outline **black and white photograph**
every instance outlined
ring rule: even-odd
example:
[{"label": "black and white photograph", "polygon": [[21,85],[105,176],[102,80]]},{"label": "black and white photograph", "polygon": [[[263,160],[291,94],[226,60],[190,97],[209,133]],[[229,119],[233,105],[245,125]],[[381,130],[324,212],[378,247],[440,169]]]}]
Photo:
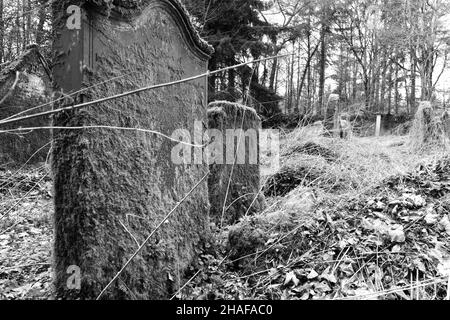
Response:
[{"label": "black and white photograph", "polygon": [[450,301],[450,0],[0,0],[0,301],[156,301],[168,303],[158,311],[169,316],[201,318],[247,316],[263,318],[281,313],[284,303],[298,311],[304,303],[347,301]]}]

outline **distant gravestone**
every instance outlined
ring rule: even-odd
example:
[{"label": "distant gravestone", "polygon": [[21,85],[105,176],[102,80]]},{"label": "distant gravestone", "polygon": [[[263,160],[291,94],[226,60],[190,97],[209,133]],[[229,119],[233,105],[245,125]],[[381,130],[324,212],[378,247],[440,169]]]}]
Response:
[{"label": "distant gravestone", "polygon": [[[187,129],[193,132],[195,120],[206,120],[207,78],[143,92],[75,111],[60,112],[54,119],[55,126],[92,126],[82,130],[58,130],[54,132],[53,161],[55,197],[55,238],[54,253],[55,285],[57,297],[65,299],[94,299],[124,265],[137,248],[175,206],[208,172],[207,164],[178,166],[171,160],[171,151],[176,143],[160,136],[142,132],[91,128],[98,125],[156,130],[169,136],[177,129]],[[53,3],[54,25],[56,38],[54,44],[55,59],[54,64],[55,90],[66,94],[82,88],[90,87],[75,99],[74,103],[110,96],[145,86],[169,82],[205,73],[212,48],[198,37],[183,7],[176,0],[130,1],[109,1],[93,1],[84,1],[84,7],[72,6],[73,1],[57,1]],[[173,214],[101,298],[108,299],[165,299],[175,293],[184,283],[186,276],[208,234],[208,215],[209,207],[206,179]]]},{"label": "distant gravestone", "polygon": [[335,130],[335,134],[337,132],[339,138],[343,139],[347,139],[351,138],[352,132],[352,126],[350,120],[350,118],[348,114],[344,113],[345,114],[340,114],[337,119],[337,130]]},{"label": "distant gravestone", "polygon": [[324,115],[324,125],[327,130],[333,130],[334,127],[335,129],[336,121],[336,116],[341,112],[340,103],[339,105],[340,96],[337,94],[330,94],[330,95],[325,106]]},{"label": "distant gravestone", "polygon": [[445,134],[446,134],[449,139],[450,137],[450,112],[447,110],[445,110],[442,115],[441,118],[443,125]]},{"label": "distant gravestone", "polygon": [[208,110],[209,135],[215,146],[210,149],[211,161],[210,169],[211,173],[208,183],[209,187],[209,195],[211,206],[210,215],[212,221],[219,225],[232,225],[247,213],[251,215],[261,210],[264,205],[264,198],[260,193],[260,183],[261,173],[259,153],[259,135],[261,127],[261,121],[254,109],[239,104],[222,101],[210,103]]},{"label": "distant gravestone", "polygon": [[375,135],[376,137],[380,137],[381,133],[382,116],[383,115],[377,115],[376,120],[376,124]]},{"label": "distant gravestone", "polygon": [[324,135],[325,131],[325,127],[324,126],[323,121],[317,121],[313,123],[312,128],[312,134],[316,136],[320,136]]},{"label": "distant gravestone", "polygon": [[[29,109],[34,108],[33,112],[38,112],[50,109],[50,105],[44,105],[51,100],[51,81],[48,67],[46,62],[35,44],[27,48],[17,59],[5,65],[0,72],[0,120],[3,120],[23,112]],[[17,133],[2,133],[0,137],[0,165],[8,163],[13,163],[17,164],[41,162],[46,160],[50,144],[51,137],[49,130],[37,130],[35,131]],[[50,122],[49,117],[25,120],[21,122],[20,126],[24,128],[29,127],[36,127],[49,126]],[[0,130],[16,129],[19,125],[14,124],[1,126]],[[40,104],[45,106],[36,109]]]}]

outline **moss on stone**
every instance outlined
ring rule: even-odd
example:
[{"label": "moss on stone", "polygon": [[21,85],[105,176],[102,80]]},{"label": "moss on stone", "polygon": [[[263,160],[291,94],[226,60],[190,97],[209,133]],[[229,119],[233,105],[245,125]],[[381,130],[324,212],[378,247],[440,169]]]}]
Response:
[{"label": "moss on stone", "polygon": [[[51,100],[51,87],[48,68],[44,58],[40,53],[36,45],[31,45],[19,57],[5,66],[0,73],[0,119],[5,119],[31,108],[44,104]],[[12,162],[18,164],[27,162],[32,163],[45,161],[50,146],[44,147],[50,143],[50,133],[47,129],[19,134],[20,135],[3,133],[0,140],[0,164]],[[20,127],[35,127],[48,126],[50,122],[48,118],[38,118],[19,122]],[[10,125],[3,125],[0,130],[16,129],[18,124],[12,124]],[[48,110],[50,106],[35,109],[34,112],[38,112]]]},{"label": "moss on stone", "polygon": [[[210,214],[212,220],[219,224],[234,224],[243,216],[247,213],[252,214],[261,210],[264,205],[264,200],[263,196],[259,195],[260,189],[260,175],[259,156],[256,164],[249,163],[249,141],[244,141],[243,138],[240,143],[245,143],[245,164],[240,164],[226,163],[226,154],[224,158],[224,164],[210,164],[210,170],[211,174],[208,182],[211,207]],[[253,128],[258,134],[261,127],[261,121],[255,110],[246,106],[225,101],[218,101],[210,104],[208,108],[208,117],[209,129],[217,129],[223,132],[223,143],[226,144],[226,129],[242,129],[246,131]],[[224,146],[224,152],[227,152],[227,146]],[[224,213],[223,207],[227,208]],[[228,189],[229,181],[231,187]],[[228,190],[228,197],[225,199]]]},{"label": "moss on stone", "polygon": [[[56,131],[53,155],[53,166],[55,178],[55,285],[58,298],[68,299],[93,299],[118,272],[137,247],[136,243],[122,225],[126,227],[141,244],[170,211],[208,171],[207,165],[177,166],[172,162],[171,151],[175,143],[156,135],[116,130],[87,129],[79,131]],[[163,83],[195,75],[207,71],[207,61],[192,53],[192,49],[185,41],[172,11],[163,6],[157,6],[147,11],[133,26],[121,20],[112,19],[95,11],[89,11],[94,59],[89,66],[89,73],[83,68],[83,82],[86,87],[115,77],[115,81],[89,89],[79,99],[90,100],[145,86],[151,83]],[[198,253],[209,236],[207,183],[205,182],[180,206],[102,298],[109,299],[167,299],[183,285],[187,273],[195,266]],[[191,82],[144,92],[81,110],[60,114],[53,120],[57,126],[104,125],[141,128],[155,130],[170,136],[177,129],[193,130],[194,120],[206,119],[206,83],[202,79]],[[81,290],[69,290],[66,285],[67,278],[66,269],[71,265],[80,266],[82,274]],[[64,63],[68,50],[56,57],[56,63]],[[61,40],[61,30],[57,30],[57,39]],[[57,78],[55,90],[61,88]],[[124,77],[124,71],[131,74]],[[61,48],[59,41],[55,46]]]}]

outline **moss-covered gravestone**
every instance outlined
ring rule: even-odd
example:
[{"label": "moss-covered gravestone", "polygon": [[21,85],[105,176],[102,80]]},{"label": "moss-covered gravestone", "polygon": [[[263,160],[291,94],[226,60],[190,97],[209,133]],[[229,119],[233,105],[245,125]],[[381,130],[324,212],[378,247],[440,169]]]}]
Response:
[{"label": "moss-covered gravestone", "polygon": [[[207,165],[193,165],[177,166],[171,161],[171,150],[177,144],[165,138],[149,133],[114,129],[92,128],[92,126],[108,126],[156,130],[169,136],[177,129],[193,130],[195,120],[206,120],[206,78],[148,91],[74,111],[61,112],[53,119],[56,126],[91,126],[82,130],[59,130],[54,132],[55,138],[53,161],[55,188],[55,242],[54,249],[56,294],[59,298],[94,299],[121,268],[144,240],[176,205],[208,171]],[[212,49],[197,36],[183,7],[176,0],[130,1],[57,1],[53,2],[55,43],[54,76],[57,90],[66,94],[92,85],[73,101],[66,99],[65,105],[110,96],[145,86],[179,80],[206,72],[208,59]],[[209,202],[205,180],[172,215],[102,297],[108,299],[167,299],[182,286],[207,234]]]},{"label": "moss-covered gravestone", "polygon": [[221,101],[211,103],[208,107],[209,134],[211,139],[210,150],[210,169],[211,173],[208,182],[211,207],[210,214],[212,221],[219,225],[229,225],[235,223],[246,214],[253,214],[261,210],[264,205],[264,199],[260,192],[260,176],[259,137],[261,126],[261,121],[254,109],[235,103]]},{"label": "moss-covered gravestone", "polygon": [[[31,45],[15,60],[5,65],[0,71],[0,121],[22,113],[29,109],[34,108],[33,112],[39,112],[48,110],[50,106],[46,105],[51,99],[51,94],[50,73],[45,59],[41,54],[36,45]],[[27,131],[19,133],[2,133],[0,139],[0,166],[7,163],[13,163],[17,164],[41,162],[46,160],[50,144],[50,134],[49,130],[38,130],[34,131]],[[0,130],[16,129],[19,126],[23,128],[44,127],[48,127],[51,120],[47,117],[40,118],[30,119],[20,122],[20,124],[15,123],[1,126]]]},{"label": "moss-covered gravestone", "polygon": [[450,112],[447,110],[445,110],[442,115],[441,117],[443,125],[444,131],[448,138],[450,138]]}]

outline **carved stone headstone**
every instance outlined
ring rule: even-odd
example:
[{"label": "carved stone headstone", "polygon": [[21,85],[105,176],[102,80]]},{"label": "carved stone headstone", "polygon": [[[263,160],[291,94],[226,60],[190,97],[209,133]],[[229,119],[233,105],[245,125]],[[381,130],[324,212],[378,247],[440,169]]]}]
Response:
[{"label": "carved stone headstone", "polygon": [[[38,112],[51,109],[51,105],[45,105],[51,98],[51,87],[48,67],[44,58],[40,53],[36,45],[31,45],[17,59],[4,66],[0,72],[0,121],[24,112],[29,109],[34,108],[33,112]],[[48,129],[46,130],[41,130],[10,133],[2,133],[0,139],[0,165],[11,162],[18,164],[42,162],[46,160],[50,144],[50,133]],[[25,128],[36,127],[49,126],[50,122],[49,118],[44,118],[30,119],[17,123],[1,126],[0,130],[15,129],[19,127]],[[35,108],[39,106],[43,106],[40,108]]]},{"label": "carved stone headstone", "polygon": [[208,118],[210,138],[214,141],[222,141],[222,144],[216,142],[216,147],[210,148],[213,155],[210,167],[211,174],[208,181],[211,207],[210,214],[212,221],[219,225],[229,225],[237,222],[242,216],[260,211],[264,205],[264,198],[260,193],[260,180],[261,176],[259,158],[259,131],[261,127],[261,121],[254,109],[235,103],[220,101],[211,103],[208,108]]},{"label": "carved stone headstone", "polygon": [[[59,113],[54,120],[56,126],[91,126],[82,130],[59,130],[54,132],[55,138],[53,161],[55,184],[55,285],[58,298],[94,299],[126,262],[137,248],[176,205],[208,171],[208,165],[196,165],[176,166],[171,159],[171,150],[177,143],[150,133],[91,127],[96,126],[109,126],[155,130],[169,136],[177,129],[194,130],[194,120],[206,120],[207,78],[143,92],[78,110]],[[165,83],[205,73],[212,49],[198,37],[183,7],[176,0],[154,0],[150,1],[113,1],[85,1],[81,9],[75,6],[80,1],[57,1],[53,3],[55,35],[55,89],[66,94],[82,88],[89,88],[73,102],[90,101],[97,98],[110,96],[149,85]],[[208,234],[208,196],[206,179],[172,215],[102,297],[108,299],[166,299],[183,285],[185,277]]]}]

